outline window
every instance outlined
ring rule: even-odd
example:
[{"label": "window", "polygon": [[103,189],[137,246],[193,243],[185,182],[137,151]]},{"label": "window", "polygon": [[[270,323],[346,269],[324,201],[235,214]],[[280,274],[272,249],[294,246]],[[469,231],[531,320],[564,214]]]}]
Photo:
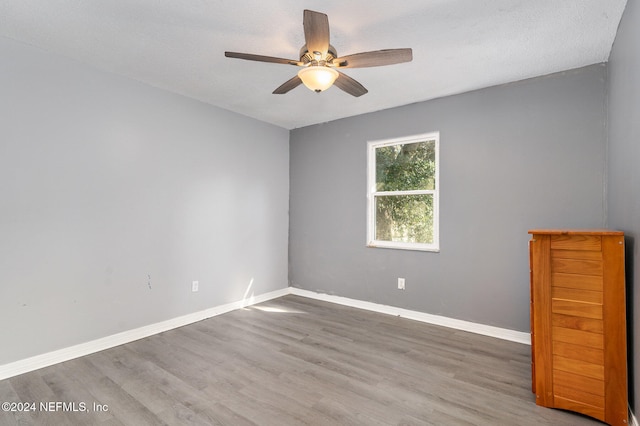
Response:
[{"label": "window", "polygon": [[368,142],[368,215],[367,246],[378,247],[430,251],[439,251],[438,218],[438,165],[439,133],[435,132],[403,138]]}]

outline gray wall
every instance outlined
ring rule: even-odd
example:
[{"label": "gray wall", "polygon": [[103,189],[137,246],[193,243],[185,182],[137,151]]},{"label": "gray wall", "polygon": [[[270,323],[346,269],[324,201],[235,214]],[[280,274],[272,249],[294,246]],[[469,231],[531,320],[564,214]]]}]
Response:
[{"label": "gray wall", "polygon": [[629,0],[614,43],[608,68],[609,94],[609,119],[608,216],[609,226],[625,231],[626,236],[627,260],[627,285],[630,364],[632,374],[630,381],[633,408],[637,416],[640,410],[640,329],[637,325],[640,320],[640,250],[639,242],[640,236],[640,50],[640,6],[636,0]]},{"label": "gray wall", "polygon": [[[94,69],[0,37],[0,117],[0,324],[0,365],[9,362],[242,299],[245,295],[260,294],[287,287],[288,179],[288,131]],[[191,280],[200,280],[200,292],[191,294]]]},{"label": "gray wall", "polygon": [[[289,274],[290,286],[389,305],[521,331],[529,330],[528,229],[544,227],[600,227],[604,225],[605,119],[605,65],[595,65],[586,68],[294,130],[290,141],[290,235]],[[366,146],[368,140],[403,136],[440,130],[441,228],[441,253],[366,248]],[[396,277],[406,277],[406,291],[397,290]]]}]

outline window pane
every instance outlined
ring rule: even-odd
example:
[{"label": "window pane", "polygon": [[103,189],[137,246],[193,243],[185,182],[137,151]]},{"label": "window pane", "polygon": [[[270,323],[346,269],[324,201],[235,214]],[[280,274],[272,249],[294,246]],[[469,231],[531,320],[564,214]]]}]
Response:
[{"label": "window pane", "polygon": [[435,140],[421,142],[383,146],[375,148],[376,162],[376,191],[428,190],[435,190]]},{"label": "window pane", "polygon": [[433,194],[419,195],[375,196],[376,218],[376,234],[375,239],[379,241],[387,241],[430,244],[434,242],[433,229]]}]

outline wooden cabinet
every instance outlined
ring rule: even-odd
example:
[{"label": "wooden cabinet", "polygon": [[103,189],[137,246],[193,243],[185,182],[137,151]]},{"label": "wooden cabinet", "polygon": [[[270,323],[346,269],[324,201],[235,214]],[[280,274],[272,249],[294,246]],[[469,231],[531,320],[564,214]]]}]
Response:
[{"label": "wooden cabinet", "polygon": [[612,425],[626,425],[628,420],[624,256],[624,237],[622,232],[606,230],[530,230],[531,318],[532,362],[532,387],[538,405],[575,411],[595,418]]}]

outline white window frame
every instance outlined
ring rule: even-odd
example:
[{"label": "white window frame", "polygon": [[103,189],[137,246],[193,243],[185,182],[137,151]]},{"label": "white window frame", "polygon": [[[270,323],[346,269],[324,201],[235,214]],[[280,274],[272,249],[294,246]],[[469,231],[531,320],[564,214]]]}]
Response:
[{"label": "white window frame", "polygon": [[[367,247],[373,247],[435,252],[440,252],[439,235],[439,188],[440,184],[439,173],[440,166],[439,157],[439,131],[398,138],[368,141],[367,155]],[[376,159],[375,152],[376,148],[387,146],[431,141],[435,140],[435,189],[431,190],[389,191],[377,191],[376,184]],[[375,240],[376,222],[375,196],[412,195],[422,195],[425,194],[433,194],[433,243],[413,243]]]}]

